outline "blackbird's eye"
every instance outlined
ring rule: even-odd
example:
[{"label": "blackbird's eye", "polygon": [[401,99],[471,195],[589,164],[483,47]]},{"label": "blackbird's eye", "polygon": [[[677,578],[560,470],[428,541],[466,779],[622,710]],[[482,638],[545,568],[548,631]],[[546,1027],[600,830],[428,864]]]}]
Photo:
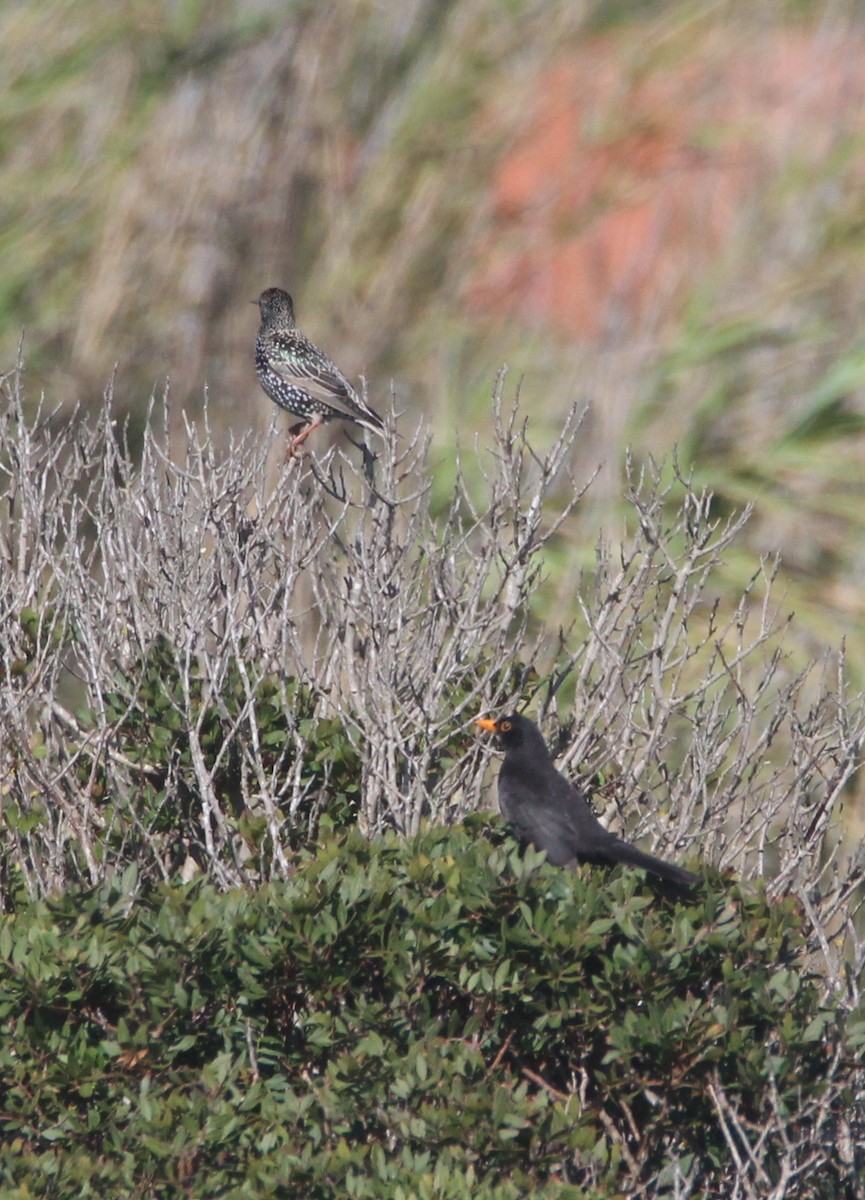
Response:
[{"label": "blackbird's eye", "polygon": [[500,723],[499,728],[499,732],[506,733],[512,730],[512,722],[505,720]]}]

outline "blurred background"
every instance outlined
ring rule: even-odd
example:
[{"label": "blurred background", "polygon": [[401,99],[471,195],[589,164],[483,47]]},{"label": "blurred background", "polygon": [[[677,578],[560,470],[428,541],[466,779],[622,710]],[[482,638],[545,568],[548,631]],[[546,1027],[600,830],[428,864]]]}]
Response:
[{"label": "blurred background", "polygon": [[590,406],[572,465],[578,481],[601,472],[551,556],[543,617],[564,620],[600,529],[613,539],[621,529],[624,459],[671,456],[714,492],[719,517],[752,502],[756,513],[716,590],[734,599],[763,553],[782,552],[780,604],[797,615],[793,653],[805,657],[848,641],[854,679],[865,676],[862,632],[865,502],[865,11],[860,3],[580,0],[242,0],[6,0],[0,11],[0,372],[14,367],[22,340],[27,402],[66,414],[98,403],[114,371],[116,404],[140,430],[150,397],[170,384],[173,419],[207,408],[217,438],[269,427],[275,410],[256,384],[252,355],[259,314],[248,302],[267,286],[285,286],[295,297],[299,324],[353,379],[364,374],[374,408],[395,403],[408,427],[425,418],[432,428],[443,503],[454,471],[454,448],[487,441],[494,376],[506,363],[534,444],[548,445],[574,401]]}]

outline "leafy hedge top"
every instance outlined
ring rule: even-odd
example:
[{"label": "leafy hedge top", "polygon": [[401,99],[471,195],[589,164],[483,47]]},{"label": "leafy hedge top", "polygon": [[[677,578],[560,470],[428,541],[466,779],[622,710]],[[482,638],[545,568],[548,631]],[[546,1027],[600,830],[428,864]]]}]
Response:
[{"label": "leafy hedge top", "polygon": [[369,841],[354,832],[330,839],[287,880],[258,890],[220,893],[207,883],[140,891],[133,872],[119,885],[42,902],[0,926],[3,1111],[6,1131],[0,1161],[4,1195],[143,1195],[512,1197],[617,1195],[650,1184],[655,1194],[729,1197],[733,1170],[730,1137],[753,1179],[769,1184],[809,1162],[808,1185],[790,1196],[856,1196],[854,1164],[837,1153],[845,1129],[861,1142],[865,1129],[854,1101],[865,1029],[822,1004],[820,981],[808,968],[800,907],[714,877],[687,902],[653,885],[639,871],[584,869],[576,874],[555,870],[534,853],[523,856],[501,829],[475,817],[456,829],[429,831],[406,843],[391,835]]}]

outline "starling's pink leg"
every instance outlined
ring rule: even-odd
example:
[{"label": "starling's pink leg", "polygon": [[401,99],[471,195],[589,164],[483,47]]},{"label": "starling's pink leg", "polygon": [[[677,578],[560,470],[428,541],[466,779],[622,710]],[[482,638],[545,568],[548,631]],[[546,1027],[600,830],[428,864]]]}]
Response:
[{"label": "starling's pink leg", "polygon": [[293,457],[298,449],[312,432],[324,423],[323,417],[318,413],[300,434],[295,437],[288,445],[286,453],[287,458]]},{"label": "starling's pink leg", "polygon": [[291,461],[294,456],[293,450],[294,440],[297,436],[306,426],[306,422],[302,421],[291,425],[289,428],[291,439],[287,445],[284,456],[284,461],[287,463]]}]

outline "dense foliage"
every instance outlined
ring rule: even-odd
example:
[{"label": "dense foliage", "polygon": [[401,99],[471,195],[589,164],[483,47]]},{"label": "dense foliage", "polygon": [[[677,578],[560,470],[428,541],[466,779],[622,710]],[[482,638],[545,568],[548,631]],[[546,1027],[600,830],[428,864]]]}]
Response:
[{"label": "dense foliage", "polygon": [[821,1001],[820,981],[808,968],[799,906],[713,876],[688,900],[650,884],[640,872],[552,869],[537,855],[522,856],[500,827],[475,818],[450,831],[429,831],[405,843],[393,835],[367,841],[355,832],[329,838],[285,883],[220,894],[207,883],[139,890],[134,872],[96,891],[67,894],[6,919],[0,930],[3,1140],[0,1175],[5,1196],[376,1196],[430,1197],[617,1196],[651,1183],[653,1195],[731,1196],[731,1154],[753,1155],[764,1195],[788,1173],[808,1168],[793,1196],[858,1197],[852,1148],[846,1161],[837,1148],[865,1137],[848,1089],[836,1085],[865,1039],[863,1021],[845,1022]]}]

